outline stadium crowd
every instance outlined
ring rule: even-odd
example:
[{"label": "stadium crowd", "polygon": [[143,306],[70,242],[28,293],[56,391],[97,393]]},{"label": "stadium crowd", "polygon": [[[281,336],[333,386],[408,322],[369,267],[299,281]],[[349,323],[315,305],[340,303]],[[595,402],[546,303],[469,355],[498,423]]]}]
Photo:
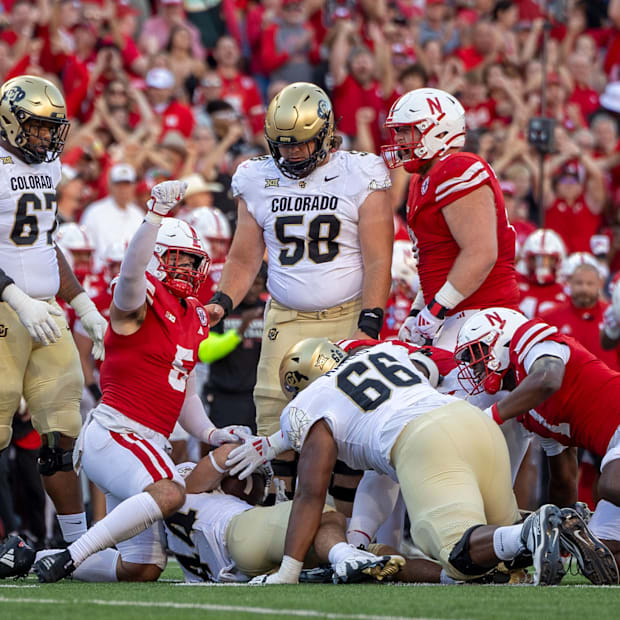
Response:
[{"label": "stadium crowd", "polygon": [[[558,328],[556,333],[572,337],[611,370],[620,370],[620,211],[620,0],[234,0],[0,0],[0,83],[26,75],[46,78],[64,94],[70,129],[60,156],[61,176],[56,181],[57,227],[52,231],[81,287],[69,298],[57,296],[72,331],[85,383],[80,405],[82,420],[102,399],[98,342],[75,296],[83,289],[104,318],[120,324],[150,296],[123,307],[110,284],[136,257],[123,262],[148,222],[170,214],[195,228],[210,259],[209,273],[193,291],[206,310],[212,330],[200,344],[196,391],[215,426],[229,428],[234,442],[251,433],[272,438],[278,420],[260,421],[269,390],[252,392],[261,375],[261,350],[283,335],[283,323],[293,322],[297,339],[330,334],[321,319],[352,300],[339,298],[319,307],[269,300],[267,263],[261,262],[270,249],[267,225],[248,231],[248,217],[255,223],[260,187],[241,178],[249,163],[279,157],[285,146],[275,146],[269,132],[270,104],[296,82],[314,83],[329,95],[336,143],[338,150],[383,155],[390,171],[367,195],[380,195],[395,228],[388,255],[381,244],[381,221],[373,219],[374,251],[360,214],[358,238],[365,272],[374,274],[359,286],[350,314],[354,323],[333,325],[334,333],[358,342],[339,345],[346,353],[375,340],[397,339],[456,350],[461,365],[475,360],[458,330],[482,308],[505,306]],[[443,205],[442,186],[409,184],[417,169],[390,163],[390,146],[398,145],[397,105],[402,95],[424,88],[437,89],[463,105],[466,128],[452,145],[487,162],[481,174],[493,179],[494,203],[505,202],[504,226],[516,236],[514,303],[496,286],[497,300],[473,296],[492,268],[467,293],[453,269],[418,305],[424,282],[430,282],[428,254],[435,242],[413,234],[415,206],[432,198]],[[71,559],[84,563],[116,542],[99,534],[59,530],[39,476],[37,460],[43,441],[32,423],[26,397],[12,420],[10,446],[0,452],[0,540],[17,532],[37,550],[71,546]],[[571,443],[571,456],[579,449],[578,495],[562,491],[564,470],[544,467],[545,459],[560,454],[546,442],[527,438],[511,478],[521,511],[579,499],[579,520],[611,497],[605,477],[599,490],[599,470],[608,462],[605,451]],[[398,563],[399,544],[367,547],[384,561],[355,558],[381,579],[401,570],[410,580],[450,582],[489,570],[496,562],[475,554],[480,534],[465,532],[463,545],[448,560],[459,570],[438,572],[449,563],[442,546],[439,571]],[[184,471],[188,495],[214,490],[230,467],[229,446],[203,429],[199,443],[177,424],[170,437],[172,463],[199,462]],[[268,454],[275,460],[270,502],[280,506],[293,497],[297,475],[298,495],[307,492],[306,470],[295,471],[294,444],[284,442]],[[348,558],[343,547],[347,525],[321,503],[314,542],[320,561],[337,566]],[[362,471],[337,460],[329,487],[337,508],[349,516]],[[182,562],[186,550],[173,549],[190,578],[244,580],[267,571],[263,565],[243,571],[242,551],[218,574]],[[161,573],[161,558],[152,573],[136,571],[140,555],[130,550],[122,570],[88,566],[86,580],[153,579]],[[464,222],[445,212],[447,226],[459,245],[483,257],[486,241],[472,214],[468,236],[454,233]],[[155,497],[152,522],[167,516],[168,540],[185,527],[176,511],[186,500]],[[101,490],[82,475],[90,524],[102,523],[107,504]],[[270,565],[284,580],[297,571],[289,544]],[[347,541],[368,546],[380,524],[357,519],[362,537],[346,532]],[[318,267],[325,270],[333,224],[317,233]],[[392,261],[391,286],[370,270],[377,253]],[[234,289],[236,263],[261,269],[248,275],[248,290]],[[266,246],[249,259],[241,254],[242,239],[261,239],[264,230]],[[385,505],[404,512],[411,499],[389,488]],[[465,199],[469,168],[451,174],[463,187],[446,204]],[[506,408],[480,404],[499,425],[513,416]],[[287,529],[289,511],[253,515]],[[360,189],[355,208],[380,210]],[[271,379],[276,384],[277,418],[285,405],[272,364]],[[378,489],[365,477],[357,495],[371,496]],[[553,122],[543,140],[535,122],[544,116]],[[277,236],[294,258],[296,237]],[[301,315],[319,314],[314,333]],[[47,487],[59,514],[66,517],[78,509],[62,509]],[[377,174],[367,159],[359,178]],[[491,262],[502,262],[501,234]],[[343,582],[351,578],[347,566],[334,569]],[[554,584],[561,570],[535,579]],[[452,332],[450,320],[454,308],[462,313]],[[122,507],[123,493],[112,493],[118,501],[106,508]],[[279,181],[263,175],[265,190]],[[482,193],[470,205],[484,207]],[[548,508],[545,518],[551,523],[557,514]],[[454,367],[438,365],[447,378]],[[178,203],[162,192],[176,190]],[[382,319],[376,324],[370,317],[377,309]],[[515,520],[495,523],[501,531]],[[517,553],[498,557],[509,564]]]}]

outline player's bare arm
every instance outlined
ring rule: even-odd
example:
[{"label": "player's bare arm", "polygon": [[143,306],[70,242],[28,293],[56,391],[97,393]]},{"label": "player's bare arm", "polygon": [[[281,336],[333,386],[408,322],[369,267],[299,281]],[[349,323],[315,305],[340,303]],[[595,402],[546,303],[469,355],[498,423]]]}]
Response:
[{"label": "player's bare arm", "polygon": [[228,473],[225,464],[229,454],[239,444],[225,444],[211,451],[206,457],[201,459],[185,480],[187,493],[198,493],[211,491],[218,487],[222,480]]},{"label": "player's bare arm", "polygon": [[[212,327],[223,319],[226,313],[236,307],[247,293],[259,270],[265,251],[265,245],[263,237],[263,231],[249,212],[244,199],[237,199],[238,219],[237,226],[223,271],[218,289],[212,303],[208,303],[205,308],[209,316],[209,322]],[[219,299],[225,295],[224,299]]]},{"label": "player's bare arm", "polygon": [[66,302],[70,303],[76,296],[84,291],[74,274],[63,253],[57,245],[55,249],[58,263],[60,279],[60,287],[57,295]]},{"label": "player's bare arm", "polygon": [[[394,237],[393,218],[390,202],[389,191],[375,191],[368,196],[360,208],[359,213],[359,234],[364,270],[364,275],[362,293],[362,309],[385,308],[391,284],[391,265],[393,241]],[[378,335],[359,328],[353,338],[365,338],[369,335],[375,339]]]},{"label": "player's bare arm", "polygon": [[494,266],[498,255],[497,238],[497,220],[493,193],[491,189],[485,185],[446,206],[442,211],[447,224],[460,250],[448,275],[448,280],[464,297],[468,297],[480,287]]},{"label": "player's bare arm", "polygon": [[329,427],[325,421],[319,420],[309,430],[301,452],[298,467],[298,483],[289,520],[285,544],[284,554],[299,561],[303,561],[312,543],[320,524],[325,498],[337,456],[337,448]]},{"label": "player's bare arm", "polygon": [[549,471],[550,475],[548,484],[549,502],[553,503],[559,506],[569,506],[575,503],[578,499],[577,479],[578,475],[577,447],[571,447],[564,450],[558,455],[548,457]]},{"label": "player's bare arm", "polygon": [[565,366],[562,360],[556,356],[545,355],[537,359],[532,365],[528,375],[508,396],[497,403],[497,410],[499,417],[505,421],[516,417],[541,404],[559,390],[562,384],[565,370]]}]

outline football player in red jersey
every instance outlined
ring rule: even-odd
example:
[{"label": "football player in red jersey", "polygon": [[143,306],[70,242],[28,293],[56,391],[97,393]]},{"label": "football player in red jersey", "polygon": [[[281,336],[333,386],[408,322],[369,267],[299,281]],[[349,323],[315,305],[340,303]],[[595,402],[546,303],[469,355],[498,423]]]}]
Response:
[{"label": "football player in red jersey", "polygon": [[153,187],[146,217],[130,243],[115,287],[110,312],[110,326],[105,335],[106,359],[101,369],[102,399],[85,424],[77,442],[76,467],[82,466],[88,476],[106,495],[108,514],[63,552],[44,557],[33,565],[40,581],[53,582],[67,576],[80,564],[91,558],[93,574],[105,574],[108,580],[144,581],[156,579],[167,563],[159,520],[173,514],[184,502],[185,486],[167,452],[169,436],[177,420],[191,434],[212,445],[235,440],[243,427],[215,428],[207,416],[195,388],[192,371],[196,363],[199,344],[209,334],[206,312],[194,295],[206,277],[210,260],[197,234],[187,223],[167,216],[186,190],[185,182],[167,181]]},{"label": "football player in red jersey", "polygon": [[525,271],[525,275],[519,277],[520,300],[519,305],[520,311],[529,318],[537,316],[543,311],[549,310],[567,301],[567,297],[561,284],[557,282],[560,269],[566,256],[565,246],[558,234],[549,229],[539,229],[529,235],[524,243],[522,252]]},{"label": "football player in red jersey", "polygon": [[[566,506],[577,499],[575,452],[565,448],[571,446],[584,448],[603,458],[598,488],[601,499],[589,525],[593,534],[603,540],[620,560],[620,380],[620,373],[613,371],[571,337],[560,334],[558,329],[538,320],[529,320],[520,313],[504,308],[488,308],[469,318],[459,331],[455,356],[459,366],[459,377],[463,387],[471,394],[506,390],[511,393],[487,409],[486,413],[498,423],[517,417],[525,427],[537,434],[549,458],[550,471],[549,500]],[[573,509],[563,509],[563,518],[572,520],[573,526],[562,535],[564,547],[577,558],[581,572],[594,583],[618,584],[618,570],[612,554],[598,539],[587,536],[585,526]]]},{"label": "football player in red jersey", "polygon": [[402,95],[392,106],[384,125],[392,131],[392,144],[382,146],[382,154],[389,168],[403,167],[414,174],[409,188],[407,221],[414,245],[417,249],[421,289],[412,307],[411,315],[404,324],[398,337],[421,345],[431,339],[434,345],[453,351],[459,327],[469,315],[483,308],[500,305],[517,308],[519,296],[514,267],[515,233],[507,220],[502,190],[492,168],[477,155],[460,151],[465,142],[465,112],[458,100],[446,91],[423,87]]}]

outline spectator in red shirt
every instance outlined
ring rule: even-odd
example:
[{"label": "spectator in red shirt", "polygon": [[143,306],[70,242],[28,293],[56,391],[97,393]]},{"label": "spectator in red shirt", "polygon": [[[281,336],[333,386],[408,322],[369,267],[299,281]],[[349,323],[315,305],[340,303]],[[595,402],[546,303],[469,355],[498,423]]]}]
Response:
[{"label": "spectator in red shirt", "polygon": [[248,121],[253,135],[262,137],[265,111],[261,96],[255,81],[250,77],[241,73],[239,66],[241,59],[241,54],[237,43],[233,37],[225,35],[219,38],[212,55],[217,64],[217,73],[221,80],[220,98],[231,104],[237,113]]},{"label": "spectator in red shirt", "polygon": [[601,292],[603,283],[597,268],[585,262],[576,268],[568,280],[568,286],[570,294],[569,300],[555,307],[540,314],[540,318],[547,323],[558,327],[562,333],[577,339],[583,346],[614,370],[620,371],[620,367],[616,351],[605,351],[600,344],[600,329],[603,322],[603,313],[609,305],[600,299]]},{"label": "spectator in red shirt", "polygon": [[471,34],[471,45],[460,49],[456,51],[455,56],[461,61],[464,71],[468,72],[478,68],[482,69],[498,60],[498,54],[499,42],[493,26],[489,21],[479,21],[474,24]]},{"label": "spectator in red shirt", "polygon": [[269,76],[271,80],[280,80],[290,83],[297,81],[313,82],[314,67],[320,60],[318,45],[312,27],[306,23],[307,11],[305,0],[283,0],[281,9],[278,14],[278,19],[263,31],[261,39],[261,64],[263,69]]},{"label": "spectator in red shirt", "polygon": [[579,107],[584,118],[588,118],[592,114],[599,108],[599,97],[597,91],[592,88],[592,79],[593,77],[592,66],[588,59],[577,53],[573,53],[568,60],[568,67],[574,82],[574,88],[568,100],[569,103],[576,103]]},{"label": "spectator in red shirt", "polygon": [[176,101],[173,97],[173,91],[175,84],[174,75],[167,69],[159,67],[150,70],[146,76],[147,98],[153,110],[161,121],[162,127],[160,139],[169,131],[177,131],[187,138],[191,135],[195,123],[192,111],[189,107]]},{"label": "spectator in red shirt", "polygon": [[[545,227],[555,230],[562,238],[569,254],[575,252],[590,252],[590,238],[599,231],[602,224],[602,212],[606,198],[603,174],[596,161],[571,140],[562,128],[556,128],[556,138],[558,155],[548,161],[545,170]],[[557,171],[551,179],[551,171]]]},{"label": "spectator in red shirt", "polygon": [[501,181],[500,186],[502,190],[507,214],[510,225],[515,229],[517,242],[518,246],[522,246],[529,235],[536,230],[536,226],[532,222],[528,220],[528,209],[526,204],[522,200],[518,200],[515,195],[516,190],[514,182],[508,181]]},{"label": "spectator in red shirt", "polygon": [[357,134],[356,114],[361,107],[372,108],[376,115],[370,128],[376,153],[383,141],[382,134],[383,123],[386,115],[386,105],[393,98],[392,93],[394,89],[394,73],[390,56],[390,49],[385,40],[378,25],[373,23],[368,26],[374,45],[374,52],[360,42],[353,23],[345,20],[338,20],[335,27],[335,35],[329,59],[329,71],[334,84],[332,94],[336,119],[341,118],[336,128],[351,139]]}]

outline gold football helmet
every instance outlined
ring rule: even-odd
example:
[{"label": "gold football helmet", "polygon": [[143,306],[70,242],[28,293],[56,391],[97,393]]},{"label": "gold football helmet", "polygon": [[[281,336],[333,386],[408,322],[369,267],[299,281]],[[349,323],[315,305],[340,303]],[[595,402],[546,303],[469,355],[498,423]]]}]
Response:
[{"label": "gold football helmet", "polygon": [[280,383],[283,391],[289,400],[293,399],[296,395],[313,381],[339,365],[347,356],[346,352],[326,338],[307,338],[299,342],[289,349],[282,360],[279,371]]},{"label": "gold football helmet", "polygon": [[[270,101],[265,120],[265,134],[271,153],[277,166],[286,177],[296,179],[306,177],[326,159],[334,144],[334,115],[330,99],[322,89],[312,83],[296,82],[285,87]],[[292,146],[301,144],[308,144],[308,157],[304,159],[287,160],[281,155],[280,146]],[[315,151],[310,150],[313,143]]]},{"label": "gold football helmet", "polygon": [[54,161],[62,153],[69,128],[69,124],[64,97],[60,91],[52,82],[36,76],[22,75],[7,81],[0,88],[0,136],[12,146],[20,151],[26,163],[35,164]]}]

